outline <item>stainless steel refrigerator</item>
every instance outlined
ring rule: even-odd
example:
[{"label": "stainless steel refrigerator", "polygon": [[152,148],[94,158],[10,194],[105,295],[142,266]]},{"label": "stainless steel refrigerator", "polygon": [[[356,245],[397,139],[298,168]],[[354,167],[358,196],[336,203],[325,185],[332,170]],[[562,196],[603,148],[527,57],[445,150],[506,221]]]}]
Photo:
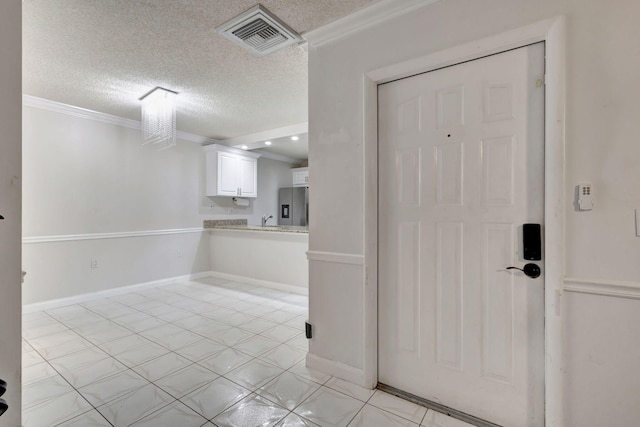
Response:
[{"label": "stainless steel refrigerator", "polygon": [[279,200],[278,225],[308,226],[308,187],[288,187],[279,189]]}]

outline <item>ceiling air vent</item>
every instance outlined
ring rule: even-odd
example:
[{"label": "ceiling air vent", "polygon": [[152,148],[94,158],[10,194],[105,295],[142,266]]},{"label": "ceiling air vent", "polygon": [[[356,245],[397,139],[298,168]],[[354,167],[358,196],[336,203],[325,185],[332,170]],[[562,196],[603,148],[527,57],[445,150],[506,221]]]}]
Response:
[{"label": "ceiling air vent", "polygon": [[302,38],[297,33],[259,4],[254,7],[217,28],[217,31],[236,43],[248,49],[257,56],[264,56],[285,47],[302,41]]}]

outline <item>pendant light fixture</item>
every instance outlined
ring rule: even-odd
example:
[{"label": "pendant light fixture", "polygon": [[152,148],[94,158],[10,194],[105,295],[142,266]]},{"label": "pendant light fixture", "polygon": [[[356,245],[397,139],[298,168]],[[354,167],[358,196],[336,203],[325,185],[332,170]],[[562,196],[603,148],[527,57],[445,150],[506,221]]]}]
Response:
[{"label": "pendant light fixture", "polygon": [[151,144],[159,150],[163,150],[172,147],[176,145],[176,115],[175,100],[178,93],[161,87],[157,87],[152,90],[140,98],[142,106],[142,121],[143,145]]}]

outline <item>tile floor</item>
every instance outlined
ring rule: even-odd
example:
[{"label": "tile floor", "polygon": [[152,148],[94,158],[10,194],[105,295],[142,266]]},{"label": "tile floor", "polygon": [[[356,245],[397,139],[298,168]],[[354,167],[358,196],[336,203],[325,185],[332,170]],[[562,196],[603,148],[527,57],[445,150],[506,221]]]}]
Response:
[{"label": "tile floor", "polygon": [[23,316],[23,423],[25,427],[52,426],[151,426],[155,427],[272,426],[380,426],[469,427],[465,423],[378,391],[367,390],[328,375],[305,368],[304,360],[308,346],[303,333],[307,310],[307,297],[239,283],[210,278],[182,282]]}]

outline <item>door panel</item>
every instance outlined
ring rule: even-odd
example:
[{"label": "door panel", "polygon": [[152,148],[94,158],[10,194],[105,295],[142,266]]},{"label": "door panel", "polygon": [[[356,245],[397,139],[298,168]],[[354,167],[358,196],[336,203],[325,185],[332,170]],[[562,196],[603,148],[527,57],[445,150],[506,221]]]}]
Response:
[{"label": "door panel", "polygon": [[543,223],[544,88],[538,84],[544,73],[544,45],[538,44],[379,86],[379,382],[501,425],[518,426],[542,426],[544,417],[543,276],[532,280],[516,270],[507,270],[508,265],[522,267],[522,223]]},{"label": "door panel", "polygon": [[436,267],[436,308],[437,312],[436,329],[436,362],[457,370],[462,370],[462,310],[463,306],[462,295],[462,274],[463,223],[436,223]]}]

